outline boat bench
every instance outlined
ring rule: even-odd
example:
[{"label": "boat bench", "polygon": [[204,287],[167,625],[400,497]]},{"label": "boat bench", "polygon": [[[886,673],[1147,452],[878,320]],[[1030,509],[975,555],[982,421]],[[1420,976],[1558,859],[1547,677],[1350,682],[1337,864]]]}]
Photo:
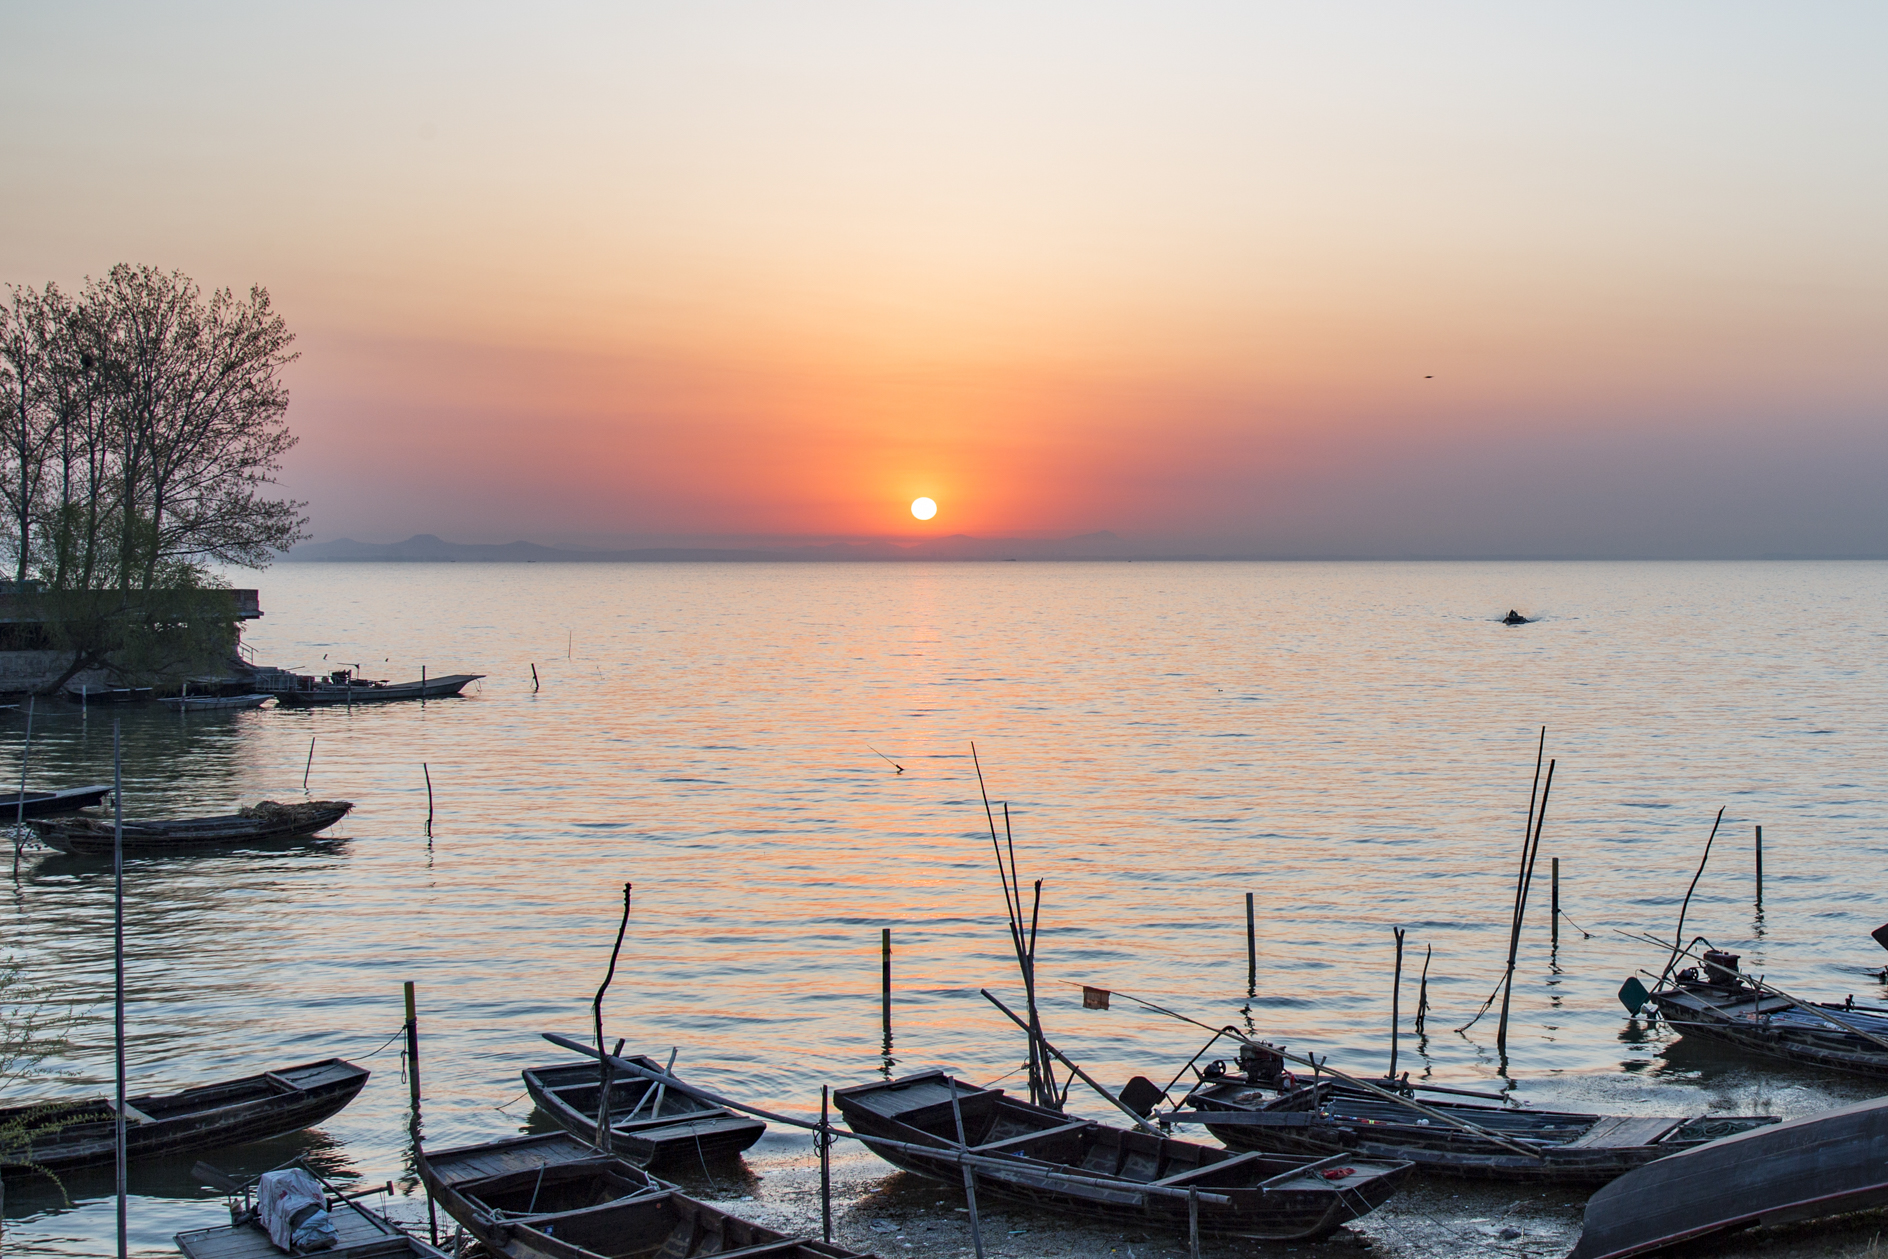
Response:
[{"label": "boat bench", "polygon": [[1153,1186],[1176,1187],[1203,1176],[1247,1163],[1276,1156],[1264,1151],[1248,1151],[1229,1158],[1205,1164],[1185,1172],[1149,1182]]}]

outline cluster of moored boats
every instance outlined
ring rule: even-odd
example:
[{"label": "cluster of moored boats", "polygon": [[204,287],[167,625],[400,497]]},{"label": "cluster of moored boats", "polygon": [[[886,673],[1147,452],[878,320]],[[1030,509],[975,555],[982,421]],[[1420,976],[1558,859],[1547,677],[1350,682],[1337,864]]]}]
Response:
[{"label": "cluster of moored boats", "polygon": [[[1530,1109],[1503,1096],[1391,1077],[1357,1079],[1267,1041],[1222,1029],[1163,1087],[1139,1076],[1117,1094],[1089,1083],[1130,1121],[1112,1124],[1070,1115],[1050,1088],[1040,1104],[936,1070],[838,1088],[830,1094],[844,1127],[781,1116],[692,1084],[655,1059],[549,1034],[545,1039],[583,1056],[524,1071],[523,1086],[555,1131],[445,1149],[426,1148],[414,1123],[413,1164],[432,1204],[489,1253],[519,1259],[683,1259],[711,1255],[757,1259],[861,1259],[831,1240],[829,1201],[821,1238],[791,1235],[691,1197],[663,1176],[738,1157],[774,1122],[812,1130],[821,1153],[837,1138],[854,1138],[893,1166],[964,1191],[970,1203],[998,1203],[1191,1237],[1314,1241],[1379,1208],[1416,1174],[1595,1188],[1572,1259],[1620,1259],[1741,1227],[1888,1204],[1888,1098],[1784,1123],[1770,1115],[1610,1115]],[[1738,970],[1735,956],[1709,949],[1702,967],[1679,970],[1643,1000],[1677,1029],[1817,1065],[1888,1075],[1888,1010],[1790,1000]],[[312,1126],[344,1107],[367,1081],[364,1068],[333,1058],[165,1096],[130,1097],[124,1109],[129,1157],[210,1149]],[[103,1099],[37,1115],[33,1146],[18,1160],[56,1171],[113,1159],[114,1106]],[[178,1234],[178,1247],[192,1259],[255,1259],[275,1253],[254,1182],[234,1181],[201,1164],[200,1177],[230,1191],[233,1224]],[[335,1257],[444,1254],[330,1185],[327,1200]],[[1202,1126],[1218,1145],[1174,1135],[1183,1124]],[[1234,1061],[1205,1060],[1222,1039],[1230,1042]]]}]

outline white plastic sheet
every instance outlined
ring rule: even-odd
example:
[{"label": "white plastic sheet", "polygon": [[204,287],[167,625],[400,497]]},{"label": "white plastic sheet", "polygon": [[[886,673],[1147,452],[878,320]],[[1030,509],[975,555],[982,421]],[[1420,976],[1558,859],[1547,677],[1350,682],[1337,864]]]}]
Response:
[{"label": "white plastic sheet", "polygon": [[338,1235],[327,1213],[325,1194],[319,1182],[304,1168],[291,1168],[265,1173],[260,1177],[257,1188],[257,1208],[260,1219],[272,1242],[280,1249],[298,1253],[330,1248],[338,1244]]}]

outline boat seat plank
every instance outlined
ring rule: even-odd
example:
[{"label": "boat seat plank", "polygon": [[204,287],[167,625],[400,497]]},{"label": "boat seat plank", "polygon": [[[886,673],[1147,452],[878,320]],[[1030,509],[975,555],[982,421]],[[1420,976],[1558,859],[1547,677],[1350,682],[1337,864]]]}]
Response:
[{"label": "boat seat plank", "polygon": [[1024,1145],[1035,1140],[1073,1132],[1092,1126],[1091,1121],[1079,1120],[1052,1127],[1024,1133],[1014,1136],[972,1147],[972,1152],[980,1153],[1007,1150],[1012,1147]]},{"label": "boat seat plank", "polygon": [[1273,1156],[1261,1151],[1249,1151],[1225,1159],[1207,1163],[1184,1172],[1149,1182],[1153,1185],[1167,1187],[1180,1186],[1191,1180],[1226,1169]]},{"label": "boat seat plank", "polygon": [[1687,1120],[1683,1117],[1641,1117],[1607,1116],[1596,1123],[1582,1136],[1560,1147],[1564,1149],[1593,1148],[1629,1148],[1651,1145]]}]

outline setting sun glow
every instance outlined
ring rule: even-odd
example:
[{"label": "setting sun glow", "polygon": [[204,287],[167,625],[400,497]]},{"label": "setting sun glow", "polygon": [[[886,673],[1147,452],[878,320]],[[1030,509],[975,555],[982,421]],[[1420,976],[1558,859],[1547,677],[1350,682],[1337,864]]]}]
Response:
[{"label": "setting sun glow", "polygon": [[935,516],[937,509],[937,504],[931,499],[927,497],[920,497],[911,502],[911,514],[919,520],[928,521]]}]

